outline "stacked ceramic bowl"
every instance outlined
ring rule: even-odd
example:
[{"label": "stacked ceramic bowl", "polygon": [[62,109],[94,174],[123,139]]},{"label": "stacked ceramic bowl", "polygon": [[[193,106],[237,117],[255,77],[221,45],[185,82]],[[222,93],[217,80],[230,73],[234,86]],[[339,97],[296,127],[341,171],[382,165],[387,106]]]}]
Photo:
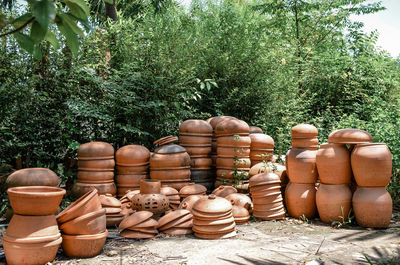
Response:
[{"label": "stacked ceramic bowl", "polygon": [[118,226],[125,216],[122,212],[122,205],[121,201],[114,197],[110,194],[105,194],[107,195],[100,195],[100,200],[102,207],[105,211],[106,217],[106,221],[107,227],[113,227]]},{"label": "stacked ceramic bowl", "polygon": [[299,218],[303,216],[309,219],[313,218],[317,212],[316,203],[316,194],[315,185],[318,175],[316,165],[316,157],[318,145],[318,131],[315,126],[307,124],[301,124],[293,127],[292,130],[292,148],[286,153],[286,164],[287,172],[290,182],[287,186],[285,192],[285,199],[288,212],[292,217]]},{"label": "stacked ceramic bowl", "polygon": [[157,220],[152,219],[153,213],[148,211],[138,211],[129,216],[125,217],[122,221],[119,226],[120,234],[123,237],[127,238],[140,239],[153,238],[158,232],[157,228],[158,224]]},{"label": "stacked ceramic bowl", "polygon": [[117,173],[116,180],[118,192],[118,197],[121,197],[125,195],[127,191],[139,190],[139,186],[140,180],[144,179],[149,178],[149,167],[150,151],[146,147],[138,145],[128,145],[118,149],[115,155],[116,161],[116,165]]},{"label": "stacked ceramic bowl", "polygon": [[218,197],[212,194],[207,197],[208,198],[203,198],[197,201],[194,205],[192,209],[193,219],[193,226],[194,236],[205,239],[221,239],[228,238],[232,237],[236,235],[235,226],[236,226],[235,221],[232,214],[232,205],[229,201],[224,198]]},{"label": "stacked ceramic bowl", "polygon": [[232,214],[234,218],[236,225],[239,225],[247,223],[250,218],[250,214],[248,210],[244,207],[236,205],[235,204],[233,201],[232,206]]},{"label": "stacked ceramic bowl", "polygon": [[250,192],[252,197],[253,203],[253,215],[257,218],[264,220],[283,219],[285,216],[285,210],[283,204],[283,198],[281,193],[280,180],[279,176],[273,173],[260,173],[250,178]]},{"label": "stacked ceramic bowl", "polygon": [[160,218],[158,222],[158,230],[170,235],[174,235],[174,236],[191,234],[193,233],[192,229],[193,223],[193,216],[189,210],[183,209],[178,209],[167,214]]},{"label": "stacked ceramic bowl", "polygon": [[181,199],[177,190],[171,187],[163,186],[165,187],[161,187],[160,193],[168,198],[170,210],[174,210],[178,209]]},{"label": "stacked ceramic bowl", "polygon": [[182,188],[179,192],[181,199],[185,199],[187,197],[191,195],[205,195],[207,190],[207,188],[202,185],[193,183],[190,183],[190,184]]},{"label": "stacked ceramic bowl", "polygon": [[65,255],[72,257],[92,257],[98,255],[103,249],[108,233],[106,229],[106,221],[105,210],[101,208],[101,203],[96,189],[93,189],[69,205],[66,209],[56,216],[58,223],[63,234],[62,237],[63,238],[62,245]]},{"label": "stacked ceramic bowl", "polygon": [[74,195],[79,197],[88,192],[94,187],[98,190],[99,194],[105,194],[109,193],[115,196],[116,192],[116,186],[114,182],[114,168],[115,164],[114,157],[114,149],[112,145],[104,142],[90,142],[81,145],[78,150],[78,180],[74,185],[72,191]]},{"label": "stacked ceramic bowl", "polygon": [[265,161],[269,161],[272,159],[274,148],[274,141],[272,137],[268,135],[261,133],[251,133],[250,136],[251,140],[250,153],[251,166],[253,166],[258,163]]},{"label": "stacked ceramic bowl", "polygon": [[54,187],[38,186],[31,186],[27,187],[17,187],[9,188],[7,191],[14,214],[10,222],[2,241],[7,262],[7,264],[44,264],[48,262],[52,262],[62,241],[61,235],[54,214],[57,210],[66,191],[62,189]]},{"label": "stacked ceramic bowl", "polygon": [[191,181],[205,186],[211,192],[214,186],[215,179],[212,173],[212,161],[211,157],[212,145],[212,137],[213,129],[210,124],[202,120],[185,120],[179,127],[179,144],[185,148],[191,159]]}]

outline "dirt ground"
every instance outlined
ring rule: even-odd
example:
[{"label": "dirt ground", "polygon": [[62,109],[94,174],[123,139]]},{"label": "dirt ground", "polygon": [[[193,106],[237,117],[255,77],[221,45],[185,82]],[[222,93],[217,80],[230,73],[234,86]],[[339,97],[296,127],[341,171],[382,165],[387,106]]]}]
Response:
[{"label": "dirt ground", "polygon": [[[314,220],[309,223],[289,218],[281,221],[253,221],[248,224],[237,226],[237,236],[231,239],[217,240],[206,240],[198,239],[193,236],[171,237],[161,234],[151,240],[138,240],[119,238],[117,229],[109,229],[109,235],[103,253],[95,257],[87,259],[72,259],[65,257],[60,249],[54,264],[94,264],[98,265],[117,264],[207,264],[211,265],[220,264],[369,264],[400,264],[400,214],[395,214],[390,227],[384,230],[372,229],[366,229],[356,226],[345,228],[336,229]],[[5,260],[0,258],[0,264],[4,264]],[[0,247],[0,252],[4,251]],[[0,233],[4,233],[4,229]]]}]

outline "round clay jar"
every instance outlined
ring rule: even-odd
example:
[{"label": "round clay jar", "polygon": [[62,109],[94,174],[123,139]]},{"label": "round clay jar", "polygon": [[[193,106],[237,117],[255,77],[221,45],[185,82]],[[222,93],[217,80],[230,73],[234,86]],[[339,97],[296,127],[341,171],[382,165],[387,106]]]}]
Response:
[{"label": "round clay jar", "polygon": [[351,191],[348,184],[341,184],[337,185],[323,184],[321,183],[316,193],[316,203],[318,211],[321,221],[329,224],[333,221],[343,222],[348,220],[349,214],[351,207],[352,192]]},{"label": "round clay jar", "polygon": [[350,153],[345,145],[343,144],[326,143],[321,145],[316,155],[316,163],[318,171],[319,178],[321,183],[328,184],[345,184],[350,183],[352,173],[350,163]]},{"label": "round clay jar", "polygon": [[58,176],[54,172],[49,169],[45,168],[24,168],[26,169],[21,169],[14,172],[7,177],[6,184],[7,188],[22,186],[50,186],[57,187],[58,183]]},{"label": "round clay jar", "polygon": [[290,182],[287,186],[285,192],[285,200],[288,212],[292,217],[299,218],[304,215],[306,218],[311,219],[315,216],[317,210],[316,205],[316,191],[314,182],[313,184],[292,183]]},{"label": "round clay jar", "polygon": [[317,150],[310,150],[298,148],[291,148],[287,154],[287,163],[289,178],[292,183],[301,183],[308,184],[315,183],[317,179],[317,175],[316,158]]}]

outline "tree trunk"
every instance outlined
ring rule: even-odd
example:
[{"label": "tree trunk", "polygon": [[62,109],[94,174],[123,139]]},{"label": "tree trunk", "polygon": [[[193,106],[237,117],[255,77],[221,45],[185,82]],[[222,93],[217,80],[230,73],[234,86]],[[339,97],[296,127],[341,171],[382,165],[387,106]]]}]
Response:
[{"label": "tree trunk", "polygon": [[118,19],[117,13],[116,10],[116,2],[117,1],[113,0],[113,4],[108,4],[110,3],[105,2],[105,11],[106,19],[110,18],[114,21],[117,21]]}]

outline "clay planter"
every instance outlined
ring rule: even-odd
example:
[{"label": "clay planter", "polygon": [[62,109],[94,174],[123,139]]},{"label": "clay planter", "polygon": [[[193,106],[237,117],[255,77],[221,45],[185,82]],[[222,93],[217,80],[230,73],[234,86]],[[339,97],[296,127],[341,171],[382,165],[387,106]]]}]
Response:
[{"label": "clay planter", "polygon": [[111,181],[107,183],[99,183],[101,184],[95,183],[88,183],[82,182],[78,180],[74,185],[72,189],[72,192],[74,195],[79,197],[82,196],[93,189],[93,188],[97,190],[99,194],[110,194],[115,195],[117,191],[116,184],[112,181]]},{"label": "clay planter", "polygon": [[320,185],[316,193],[316,203],[319,215],[322,222],[330,224],[333,221],[343,222],[348,220],[349,213],[351,206],[352,192],[347,184],[335,185],[320,184]]},{"label": "clay planter", "polygon": [[60,227],[63,233],[73,235],[83,235],[98,234],[104,232],[106,229],[106,221],[105,208],[97,211],[89,213],[84,215],[62,224]]},{"label": "clay planter", "polygon": [[328,136],[328,142],[331,143],[354,144],[372,142],[372,136],[367,132],[363,130],[353,129],[341,129],[333,132]]},{"label": "clay planter", "polygon": [[116,164],[121,167],[127,167],[134,166],[145,165],[149,163],[150,156],[150,152],[146,147],[138,145],[126,145],[117,150],[116,154],[115,155]]},{"label": "clay planter", "polygon": [[316,212],[316,195],[315,184],[307,184],[289,183],[286,188],[285,193],[285,197],[286,205],[288,212],[292,217],[299,218],[303,215],[307,218],[311,219],[315,216]]},{"label": "clay planter", "polygon": [[54,187],[42,186],[28,186],[24,187],[13,187],[8,189],[7,191],[11,205],[15,214],[28,215],[53,215],[57,211],[63,197],[66,192],[64,189]]},{"label": "clay planter", "polygon": [[71,203],[69,206],[56,216],[57,220],[58,223],[61,224],[91,212],[97,211],[102,209],[97,190],[95,189],[94,189],[84,195],[77,200]]},{"label": "clay planter", "polygon": [[368,144],[357,144],[351,154],[351,166],[353,171],[354,177],[356,181],[358,186],[385,186],[389,184],[391,174],[392,170],[392,157],[391,153],[386,144],[382,143],[372,143]]},{"label": "clay planter", "polygon": [[308,124],[299,124],[295,126],[293,126],[291,131],[292,137],[305,138],[313,138],[318,136],[318,130],[315,126]]},{"label": "clay planter", "polygon": [[58,176],[52,171],[46,168],[26,168],[24,169],[18,170],[14,172],[7,177],[6,184],[8,188],[12,187],[27,186],[49,186],[58,187]]},{"label": "clay planter", "polygon": [[160,194],[138,194],[133,197],[132,202],[132,207],[134,210],[141,211],[149,211],[155,214],[161,214],[168,210],[169,206],[169,202],[168,198],[164,195]]},{"label": "clay planter", "polygon": [[350,183],[352,173],[350,163],[350,154],[346,146],[342,144],[331,144],[322,144],[317,152],[316,159],[316,163],[318,171],[319,178],[321,183],[328,184],[343,184]]},{"label": "clay planter", "polygon": [[241,120],[234,119],[230,119],[219,122],[214,128],[214,132],[216,137],[226,136],[237,135],[243,136],[247,136],[249,135],[249,131],[250,129],[247,123]]},{"label": "clay planter", "polygon": [[258,134],[258,133],[262,134],[263,132],[263,130],[259,127],[255,126],[251,126],[249,127],[250,129],[249,133],[252,134]]},{"label": "clay planter", "polygon": [[212,194],[216,194],[214,195],[221,197],[225,197],[229,195],[230,194],[239,192],[237,190],[237,189],[231,186],[227,186],[221,185],[212,192]]},{"label": "clay planter", "polygon": [[353,207],[356,220],[359,225],[364,227],[377,228],[388,228],[392,214],[392,199],[390,195],[386,190],[385,187],[358,187],[353,196]]},{"label": "clay planter", "polygon": [[66,256],[70,257],[83,258],[92,257],[98,255],[103,249],[108,233],[107,229],[103,232],[98,234],[90,235],[63,235],[62,238],[63,239],[62,243],[62,247],[64,252]]},{"label": "clay planter", "polygon": [[140,183],[140,193],[143,194],[160,194],[161,186],[161,182],[158,180],[142,180]]},{"label": "clay planter", "polygon": [[190,183],[190,184],[182,188],[179,192],[180,197],[184,199],[185,198],[191,195],[205,195],[207,190],[204,186],[200,185],[201,184]]},{"label": "clay planter", "polygon": [[21,243],[9,242],[5,236],[2,241],[7,262],[7,264],[11,265],[32,264],[45,264],[54,260],[56,256],[59,247],[62,241],[61,237],[53,241],[38,243],[32,243],[34,244],[26,243]]},{"label": "clay planter", "polygon": [[287,154],[287,162],[289,178],[292,183],[315,183],[317,179],[316,157],[317,151],[295,148],[291,148]]}]

